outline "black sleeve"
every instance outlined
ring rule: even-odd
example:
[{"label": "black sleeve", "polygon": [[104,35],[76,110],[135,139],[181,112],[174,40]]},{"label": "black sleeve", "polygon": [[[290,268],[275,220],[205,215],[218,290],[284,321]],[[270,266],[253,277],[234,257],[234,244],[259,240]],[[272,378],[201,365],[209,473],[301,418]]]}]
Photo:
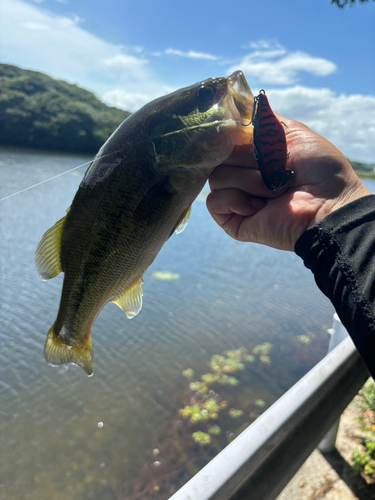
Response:
[{"label": "black sleeve", "polygon": [[370,195],[353,202],[335,211],[305,231],[295,245],[295,251],[304,261],[305,266],[313,272],[317,284],[321,291],[330,299],[368,369],[371,375],[375,378],[375,225],[375,195]]}]

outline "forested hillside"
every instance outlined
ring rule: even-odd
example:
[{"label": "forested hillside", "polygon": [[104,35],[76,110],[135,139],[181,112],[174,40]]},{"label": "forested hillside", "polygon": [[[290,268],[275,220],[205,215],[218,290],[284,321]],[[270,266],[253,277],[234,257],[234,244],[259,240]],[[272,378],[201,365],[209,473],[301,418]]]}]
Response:
[{"label": "forested hillside", "polygon": [[109,136],[130,113],[104,104],[92,93],[84,89],[61,80],[56,80],[42,73],[22,69],[12,65],[0,64],[0,144],[5,145],[87,153],[96,153]]}]

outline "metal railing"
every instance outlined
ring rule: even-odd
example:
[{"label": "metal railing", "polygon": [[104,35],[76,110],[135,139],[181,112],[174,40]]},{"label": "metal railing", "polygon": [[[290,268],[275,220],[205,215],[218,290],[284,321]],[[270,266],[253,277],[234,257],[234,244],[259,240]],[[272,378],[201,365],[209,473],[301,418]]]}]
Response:
[{"label": "metal railing", "polygon": [[287,392],[179,490],[169,500],[274,500],[331,428],[370,375],[359,356],[350,338],[346,338]]}]

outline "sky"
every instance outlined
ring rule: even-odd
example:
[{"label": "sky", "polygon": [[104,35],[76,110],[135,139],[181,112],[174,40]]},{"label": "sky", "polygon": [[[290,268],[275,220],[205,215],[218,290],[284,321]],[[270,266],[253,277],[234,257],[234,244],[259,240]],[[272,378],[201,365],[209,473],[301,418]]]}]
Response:
[{"label": "sky", "polygon": [[0,0],[0,62],[12,64],[28,69],[36,70],[91,90],[107,104],[134,111],[152,99],[213,76],[225,76],[241,68],[255,96],[263,87],[273,109],[288,117],[301,121],[331,141],[351,160],[375,163],[375,1],[341,9],[326,0],[266,0],[260,1],[162,0]]}]

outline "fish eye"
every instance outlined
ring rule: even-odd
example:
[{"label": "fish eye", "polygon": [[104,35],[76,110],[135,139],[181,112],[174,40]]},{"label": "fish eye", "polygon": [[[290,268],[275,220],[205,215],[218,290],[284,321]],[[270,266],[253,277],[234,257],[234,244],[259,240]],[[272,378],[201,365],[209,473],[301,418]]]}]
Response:
[{"label": "fish eye", "polygon": [[204,103],[208,103],[212,102],[215,96],[215,91],[212,87],[203,85],[202,86],[198,88],[196,94],[199,99]]}]

